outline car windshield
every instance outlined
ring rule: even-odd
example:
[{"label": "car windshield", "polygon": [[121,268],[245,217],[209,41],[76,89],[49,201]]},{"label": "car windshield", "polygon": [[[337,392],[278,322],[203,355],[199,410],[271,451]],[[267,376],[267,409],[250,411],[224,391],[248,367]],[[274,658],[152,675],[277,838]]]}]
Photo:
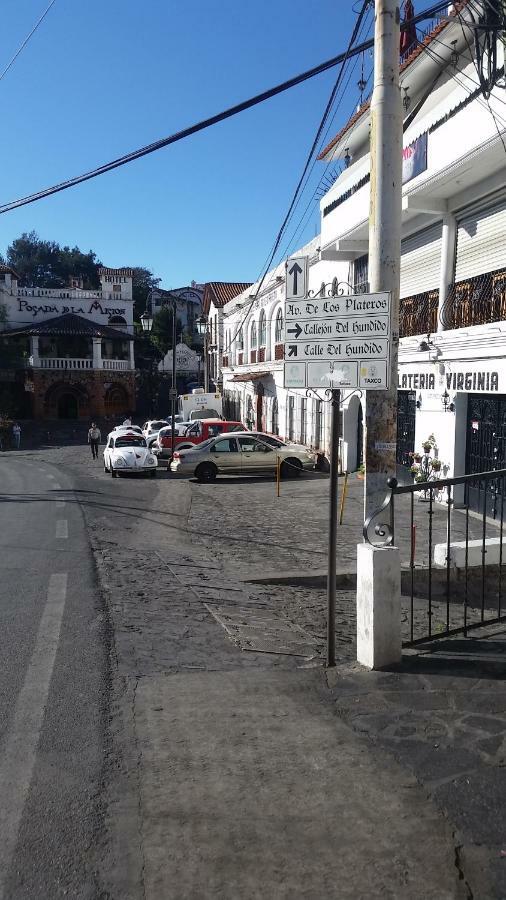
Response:
[{"label": "car windshield", "polygon": [[150,424],[150,428],[152,431],[159,430],[165,427],[166,427],[167,422],[158,421],[160,422],[153,422]]},{"label": "car windshield", "polygon": [[137,447],[141,447],[146,448],[146,442],[144,438],[136,435],[124,435],[117,438],[115,442],[115,448]]}]

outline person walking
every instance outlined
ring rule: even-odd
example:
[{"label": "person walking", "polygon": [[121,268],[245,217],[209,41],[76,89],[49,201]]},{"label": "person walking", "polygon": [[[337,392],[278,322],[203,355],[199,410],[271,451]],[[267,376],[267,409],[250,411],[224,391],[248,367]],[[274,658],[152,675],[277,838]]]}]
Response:
[{"label": "person walking", "polygon": [[92,456],[93,460],[98,458],[98,449],[101,438],[101,434],[100,429],[93,422],[88,432],[88,442],[91,446]]},{"label": "person walking", "polygon": [[123,426],[130,426],[132,425],[132,421],[130,415],[127,415],[127,416],[123,422]]},{"label": "person walking", "polygon": [[12,427],[12,431],[15,449],[20,450],[21,428],[18,422],[15,422]]}]

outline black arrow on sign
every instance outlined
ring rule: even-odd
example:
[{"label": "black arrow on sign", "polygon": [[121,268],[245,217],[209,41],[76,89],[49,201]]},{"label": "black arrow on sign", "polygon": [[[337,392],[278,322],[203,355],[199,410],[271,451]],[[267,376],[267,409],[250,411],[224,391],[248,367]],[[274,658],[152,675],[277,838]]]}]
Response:
[{"label": "black arrow on sign", "polygon": [[294,334],[297,339],[302,332],[302,329],[298,323],[295,323],[295,327],[290,329],[287,329],[287,334]]},{"label": "black arrow on sign", "polygon": [[289,271],[289,275],[293,275],[293,294],[297,294],[298,275],[302,273],[302,269],[298,263],[294,263]]},{"label": "black arrow on sign", "polygon": [[288,356],[289,357],[298,355],[298,350],[297,345],[289,345],[288,348],[289,349]]}]

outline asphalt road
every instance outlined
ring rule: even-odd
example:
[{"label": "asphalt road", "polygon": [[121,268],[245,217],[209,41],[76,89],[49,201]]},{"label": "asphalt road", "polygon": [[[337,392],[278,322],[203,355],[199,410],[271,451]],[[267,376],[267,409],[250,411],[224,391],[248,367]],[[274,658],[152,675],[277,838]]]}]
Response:
[{"label": "asphalt road", "polygon": [[70,475],[59,468],[25,454],[8,453],[0,456],[0,797],[0,900],[24,898],[97,897],[97,852],[100,846],[101,824],[100,787],[103,773],[105,722],[108,698],[107,654],[108,632],[89,543],[80,507],[74,500]]}]

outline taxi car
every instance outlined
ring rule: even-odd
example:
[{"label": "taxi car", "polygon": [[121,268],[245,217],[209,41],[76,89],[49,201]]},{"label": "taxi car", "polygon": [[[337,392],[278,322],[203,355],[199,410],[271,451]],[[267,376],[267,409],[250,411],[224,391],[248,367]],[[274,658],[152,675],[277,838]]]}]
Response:
[{"label": "taxi car", "polygon": [[148,447],[144,436],[135,432],[113,431],[108,435],[103,455],[104,471],[111,474],[113,478],[122,473],[149,474],[154,479],[158,464],[157,459]]}]

